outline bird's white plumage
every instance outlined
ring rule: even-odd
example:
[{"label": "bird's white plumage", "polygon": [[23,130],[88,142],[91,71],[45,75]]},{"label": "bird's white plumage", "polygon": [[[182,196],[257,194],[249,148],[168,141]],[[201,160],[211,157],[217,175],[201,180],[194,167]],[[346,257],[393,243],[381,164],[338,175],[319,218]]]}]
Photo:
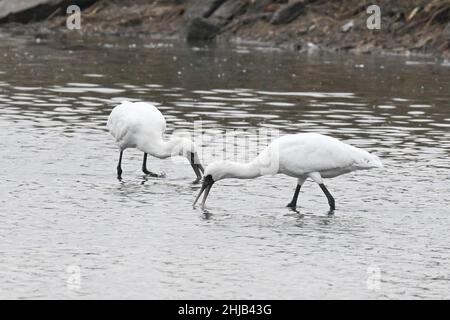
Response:
[{"label": "bird's white plumage", "polygon": [[189,139],[182,137],[176,137],[172,136],[170,140],[164,140],[164,134],[166,127],[166,122],[164,117],[160,111],[150,103],[142,102],[132,102],[124,101],[113,109],[108,119],[107,124],[110,133],[115,139],[120,150],[120,154],[117,169],[118,178],[121,179],[122,170],[121,166],[123,151],[128,148],[137,148],[144,153],[142,171],[146,174],[157,176],[157,175],[147,170],[147,155],[151,155],[158,158],[163,159],[175,156],[183,156],[187,158],[197,176],[196,182],[200,180],[203,169],[198,157],[194,143]]},{"label": "bird's white plumage", "polygon": [[342,142],[334,138],[316,133],[297,133],[299,134],[285,135],[275,140],[252,161],[247,164],[236,163],[225,161],[213,163],[208,166],[205,171],[205,175],[211,174],[215,181],[225,178],[235,177],[238,178],[251,178],[266,174],[275,174],[280,173],[299,178],[313,177],[311,173],[319,173],[320,177],[331,178],[349,172],[357,170],[373,168],[382,166],[380,159],[376,156],[371,154],[366,151]]},{"label": "bird's white plumage", "polygon": [[280,138],[275,141],[279,151],[279,172],[296,177],[318,171],[323,178],[331,178],[349,172],[356,170],[365,169],[381,166],[381,162],[376,156],[372,155],[364,150],[357,148],[331,137],[315,133],[301,133],[293,135],[287,135]]},{"label": "bird's white plumage", "polygon": [[124,101],[113,109],[108,119],[107,126],[111,135],[115,138],[116,142],[121,150],[128,148],[137,148],[144,151],[144,145],[150,140],[162,140],[166,127],[166,122],[164,117],[158,109],[150,103],[142,102],[132,102]]},{"label": "bird's white plumage", "polygon": [[248,163],[241,163],[229,161],[219,161],[211,163],[205,170],[204,174],[205,178],[201,189],[193,204],[195,205],[204,191],[202,206],[203,209],[211,187],[216,181],[226,178],[235,178],[248,179],[269,174],[283,174],[297,178],[297,187],[291,202],[287,206],[295,209],[300,188],[308,177],[319,184],[328,200],[331,212],[335,210],[335,200],[324,184],[321,178],[332,178],[351,171],[382,167],[382,163],[378,157],[363,150],[344,143],[334,138],[316,133],[298,133],[300,134],[287,135],[276,139],[253,160]]}]

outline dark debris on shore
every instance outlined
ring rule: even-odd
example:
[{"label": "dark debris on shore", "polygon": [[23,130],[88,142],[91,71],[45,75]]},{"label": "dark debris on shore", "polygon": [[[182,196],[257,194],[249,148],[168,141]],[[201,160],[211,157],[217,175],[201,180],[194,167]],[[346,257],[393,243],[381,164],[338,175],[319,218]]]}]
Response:
[{"label": "dark debris on shore", "polygon": [[[13,22],[33,24],[39,32],[77,32],[83,34],[104,34],[157,36],[184,39],[195,42],[216,41],[232,41],[268,43],[274,46],[302,51],[318,50],[363,53],[425,54],[450,57],[450,0],[403,0],[395,1],[381,0],[376,2],[361,0],[343,0],[337,1],[315,0],[163,0],[156,1],[134,0],[51,0],[22,0],[15,2],[16,8],[7,0],[0,0],[0,28]],[[69,4],[78,4],[82,9],[82,29],[69,31],[66,27],[66,9]],[[377,4],[381,10],[381,30],[371,30],[367,28],[366,23],[369,14],[365,11],[370,4]]]}]

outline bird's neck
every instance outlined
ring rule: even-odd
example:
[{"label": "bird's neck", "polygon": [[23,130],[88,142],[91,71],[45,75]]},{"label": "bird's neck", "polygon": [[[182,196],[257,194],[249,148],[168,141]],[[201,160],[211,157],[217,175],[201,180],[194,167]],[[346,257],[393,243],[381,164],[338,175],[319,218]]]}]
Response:
[{"label": "bird's neck", "polygon": [[232,161],[228,162],[227,163],[225,170],[225,176],[223,177],[230,178],[249,179],[261,176],[262,175],[261,171],[258,166],[254,163],[252,162],[248,163],[230,162]]},{"label": "bird's neck", "polygon": [[180,139],[176,138],[171,139],[166,141],[162,139],[157,140],[153,140],[150,142],[147,141],[143,146],[143,151],[155,157],[163,159],[179,155],[181,150]]}]

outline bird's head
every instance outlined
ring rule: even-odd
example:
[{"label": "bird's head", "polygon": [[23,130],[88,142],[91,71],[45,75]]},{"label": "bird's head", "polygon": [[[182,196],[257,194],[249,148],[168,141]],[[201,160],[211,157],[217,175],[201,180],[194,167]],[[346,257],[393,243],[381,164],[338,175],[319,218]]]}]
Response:
[{"label": "bird's head", "polygon": [[206,168],[204,174],[204,176],[210,175],[212,178],[214,182],[216,182],[225,178],[230,178],[233,176],[232,174],[235,170],[236,163],[231,161],[222,160],[220,161],[215,161],[209,164]]},{"label": "bird's head", "polygon": [[372,158],[371,164],[376,168],[383,168],[384,166],[381,160],[378,156],[374,155],[373,156],[373,160]]},{"label": "bird's head", "polygon": [[227,178],[231,168],[229,167],[233,166],[233,163],[229,161],[217,161],[213,162],[207,166],[204,172],[204,176],[201,188],[199,193],[195,200],[193,205],[195,206],[204,191],[204,196],[201,205],[203,209],[209,193],[214,183],[222,179]]},{"label": "bird's head", "polygon": [[187,158],[193,169],[197,177],[195,182],[199,182],[201,180],[204,169],[200,162],[195,144],[189,139],[185,138],[180,138],[175,140],[175,144],[172,150],[172,156],[182,156]]},{"label": "bird's head", "polygon": [[366,153],[366,155],[360,159],[359,160],[357,163],[358,166],[362,169],[381,168],[385,167],[384,166],[380,158],[374,154]]}]

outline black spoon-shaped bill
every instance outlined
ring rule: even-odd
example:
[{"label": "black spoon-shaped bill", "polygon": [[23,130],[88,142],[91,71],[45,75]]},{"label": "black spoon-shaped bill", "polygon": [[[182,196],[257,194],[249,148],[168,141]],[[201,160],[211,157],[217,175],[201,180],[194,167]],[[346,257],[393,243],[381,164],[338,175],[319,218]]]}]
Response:
[{"label": "black spoon-shaped bill", "polygon": [[197,177],[197,183],[202,177],[202,175],[204,171],[204,169],[200,162],[196,153],[191,153],[190,156],[190,162],[193,169]]},{"label": "black spoon-shaped bill", "polygon": [[195,200],[193,204],[193,206],[195,206],[204,191],[204,196],[201,204],[201,208],[204,209],[205,203],[211,189],[214,183],[214,180],[213,180],[211,175],[209,175],[205,177],[204,178],[200,191]]}]

